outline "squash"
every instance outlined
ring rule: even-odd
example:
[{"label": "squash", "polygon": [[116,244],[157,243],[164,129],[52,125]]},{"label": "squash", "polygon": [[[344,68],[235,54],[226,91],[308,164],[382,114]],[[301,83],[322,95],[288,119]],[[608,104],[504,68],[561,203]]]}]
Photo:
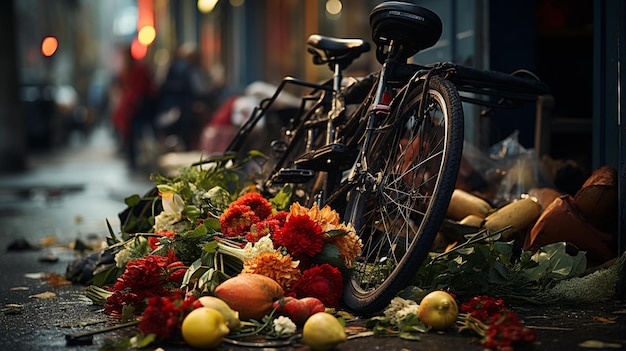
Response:
[{"label": "squash", "polygon": [[457,188],[453,192],[446,214],[446,217],[457,222],[470,215],[475,215],[484,219],[493,209],[492,207],[488,202],[481,198],[466,191]]},{"label": "squash", "polygon": [[618,178],[616,169],[609,166],[604,166],[595,170],[576,193],[574,197],[575,205],[587,222],[604,232],[612,232],[617,229],[618,215],[618,201],[619,203],[617,180]]},{"label": "squash", "polygon": [[460,219],[459,224],[479,228],[482,224],[484,220],[484,218],[476,215],[470,214],[472,215],[468,215],[461,220]]},{"label": "squash", "polygon": [[525,235],[527,230],[536,222],[540,215],[542,210],[540,205],[531,198],[527,197],[507,204],[491,213],[486,217],[483,223],[483,228],[489,229],[492,233],[501,230],[510,225],[511,227],[501,233],[501,241],[507,241],[514,240],[519,235]]},{"label": "squash", "polygon": [[244,320],[254,319],[259,320],[272,311],[274,301],[280,299],[284,294],[283,288],[274,280],[264,275],[248,273],[244,273],[231,278],[218,285],[215,290],[215,296],[226,302],[231,309],[239,312],[239,319]]}]

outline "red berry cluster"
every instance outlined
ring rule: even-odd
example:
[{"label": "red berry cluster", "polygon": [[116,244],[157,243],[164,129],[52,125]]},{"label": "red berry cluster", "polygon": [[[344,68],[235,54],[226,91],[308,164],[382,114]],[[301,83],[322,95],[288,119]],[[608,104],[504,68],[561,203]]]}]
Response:
[{"label": "red berry cluster", "polygon": [[474,297],[461,305],[461,311],[469,314],[470,318],[477,320],[487,327],[483,334],[483,345],[488,348],[503,351],[512,350],[515,343],[529,343],[534,341],[536,337],[535,330],[527,327],[520,320],[518,315],[513,311],[505,306],[504,301],[499,298],[497,299],[484,295]]}]

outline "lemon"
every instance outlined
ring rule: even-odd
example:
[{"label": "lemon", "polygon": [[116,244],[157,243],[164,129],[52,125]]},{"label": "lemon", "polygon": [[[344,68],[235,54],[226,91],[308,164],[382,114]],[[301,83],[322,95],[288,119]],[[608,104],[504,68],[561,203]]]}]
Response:
[{"label": "lemon", "polygon": [[309,317],[305,323],[303,329],[303,334],[302,341],[314,351],[321,351],[330,350],[340,343],[346,341],[346,336],[344,326],[332,315],[326,312],[318,312]]},{"label": "lemon", "polygon": [[222,341],[223,337],[229,333],[229,329],[221,313],[213,308],[203,307],[199,307],[192,311],[184,318],[181,329],[182,336],[185,342],[189,345],[196,348],[216,348]]},{"label": "lemon", "polygon": [[230,330],[235,330],[239,329],[241,323],[239,317],[239,313],[231,309],[226,302],[214,296],[202,296],[197,300],[205,307],[213,308],[221,313],[224,318],[226,323]]}]

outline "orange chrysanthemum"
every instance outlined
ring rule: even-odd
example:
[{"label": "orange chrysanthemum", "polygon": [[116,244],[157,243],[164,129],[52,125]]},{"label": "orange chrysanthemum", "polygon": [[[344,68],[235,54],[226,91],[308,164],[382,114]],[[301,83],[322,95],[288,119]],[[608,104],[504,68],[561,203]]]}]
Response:
[{"label": "orange chrysanthemum", "polygon": [[[290,208],[290,215],[306,215],[319,224],[325,233],[328,233],[332,231],[343,231],[347,233],[354,230],[351,225],[342,223],[341,224],[339,214],[328,206],[324,206],[321,210],[315,203],[312,208],[309,209],[297,203],[293,203]],[[331,241],[330,235],[325,237],[326,241]]]},{"label": "orange chrysanthemum", "polygon": [[353,263],[355,258],[361,254],[362,242],[360,238],[356,234],[354,231],[349,231],[346,235],[342,235],[333,237],[330,242],[335,245],[336,245],[339,251],[340,255],[347,267],[351,267]]},{"label": "orange chrysanthemum", "polygon": [[282,286],[285,291],[289,290],[294,283],[301,277],[301,273],[298,267],[300,261],[293,261],[290,255],[288,254],[284,256],[278,252],[264,252],[245,262],[244,267],[241,273],[252,273],[264,275],[275,280]]}]

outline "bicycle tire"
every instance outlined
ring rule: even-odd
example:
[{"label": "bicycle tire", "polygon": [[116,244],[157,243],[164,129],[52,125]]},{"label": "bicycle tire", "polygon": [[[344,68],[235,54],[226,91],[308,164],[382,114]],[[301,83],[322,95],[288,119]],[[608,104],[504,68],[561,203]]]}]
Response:
[{"label": "bicycle tire", "polygon": [[[371,315],[384,309],[395,295],[411,283],[415,273],[427,255],[442,222],[454,188],[462,155],[464,119],[462,105],[458,92],[452,83],[436,76],[431,78],[428,87],[428,100],[425,105],[421,105],[423,85],[417,86],[408,92],[401,106],[394,107],[393,102],[390,114],[383,124],[392,128],[381,128],[366,154],[369,165],[370,183],[353,184],[340,190],[350,189],[345,196],[334,196],[348,201],[344,219],[349,217],[363,244],[361,253],[345,281],[344,302],[352,310],[362,315]],[[429,109],[420,123],[415,112],[421,106]]]}]

